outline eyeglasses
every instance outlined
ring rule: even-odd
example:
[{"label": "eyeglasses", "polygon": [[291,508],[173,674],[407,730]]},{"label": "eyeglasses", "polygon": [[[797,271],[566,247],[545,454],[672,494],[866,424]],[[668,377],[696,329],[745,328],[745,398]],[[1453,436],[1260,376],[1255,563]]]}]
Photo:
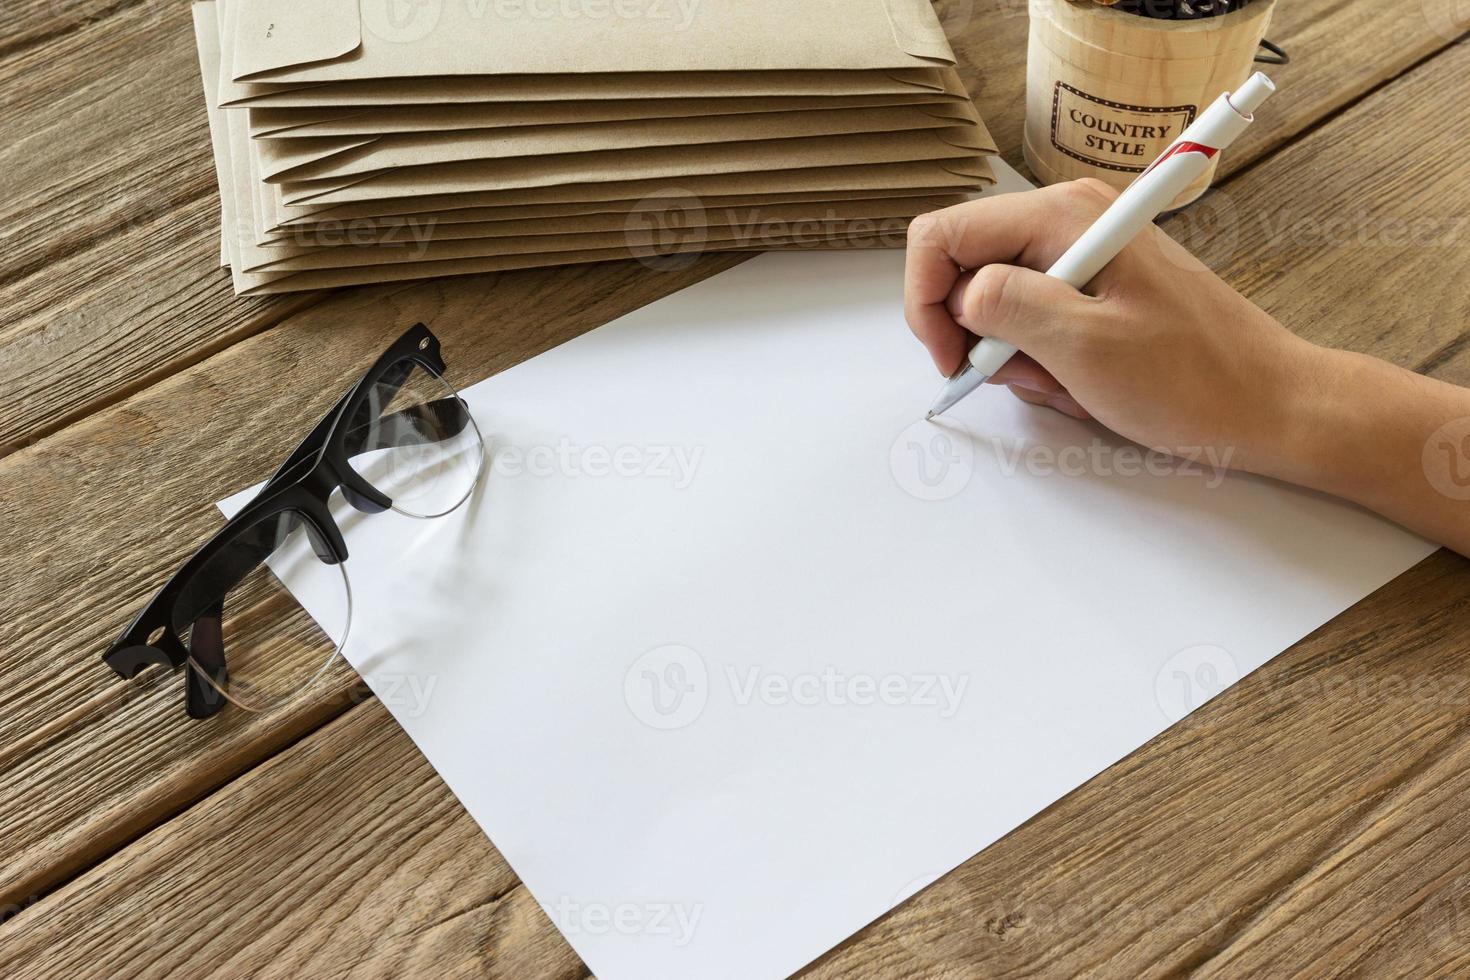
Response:
[{"label": "eyeglasses", "polygon": [[[210,718],[228,701],[251,711],[268,711],[307,692],[341,654],[351,625],[351,593],[344,564],[349,550],[328,503],[337,489],[356,511],[371,515],[390,509],[411,517],[432,518],[449,514],[467,500],[479,482],[485,454],[483,440],[465,402],[445,379],[438,341],[425,325],[418,323],[394,343],[315,427],[253,499],[174,574],[102,657],[125,680],[154,664],[186,670],[186,709],[192,718]],[[285,578],[313,595],[313,607],[330,611],[311,621],[279,583]]]}]

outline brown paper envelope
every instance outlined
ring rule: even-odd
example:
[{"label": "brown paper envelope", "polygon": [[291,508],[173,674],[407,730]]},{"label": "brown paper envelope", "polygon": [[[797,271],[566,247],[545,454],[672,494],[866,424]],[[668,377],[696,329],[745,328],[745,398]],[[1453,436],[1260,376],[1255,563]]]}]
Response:
[{"label": "brown paper envelope", "polygon": [[328,108],[482,103],[489,104],[574,101],[691,98],[826,97],[873,95],[920,95],[948,91],[947,68],[833,72],[819,71],[758,72],[642,73],[629,72],[594,75],[444,77],[324,83],[314,85],[222,83],[218,104],[228,107]]},{"label": "brown paper envelope", "polygon": [[952,68],[945,75],[953,78],[957,90],[838,96],[786,96],[743,98],[681,98],[504,103],[469,103],[440,105],[297,108],[249,108],[250,136],[259,139],[281,139],[384,135],[396,133],[435,132],[679,117],[928,104],[969,100]]},{"label": "brown paper envelope", "polygon": [[[615,180],[675,179],[687,174],[727,173],[963,158],[994,152],[994,145],[981,125],[881,134],[861,134],[593,152],[442,164],[392,170],[344,185],[334,180],[281,183],[283,202],[288,205],[312,201],[323,204],[389,198]],[[770,185],[772,192],[788,189]]]},{"label": "brown paper envelope", "polygon": [[[558,219],[574,217],[626,215],[632,211],[650,206],[650,196],[635,200],[601,201],[463,208],[384,216],[341,219],[328,217],[318,221],[302,221],[264,235],[260,244],[289,244],[303,241],[302,236],[320,235],[339,240],[346,234],[400,233],[415,226],[430,225],[439,228],[463,224],[511,223],[535,219]],[[672,200],[687,200],[707,209],[757,207],[785,204],[820,204],[845,201],[916,197],[931,198],[966,193],[970,188],[929,187],[864,191],[803,192],[754,196],[680,197]]]},{"label": "brown paper envelope", "polygon": [[217,24],[213,5],[196,4],[191,11],[196,38],[199,48],[201,74],[217,185],[220,191],[221,217],[220,266],[227,269],[230,265],[230,249],[226,232],[232,225],[233,200],[231,195],[225,192],[232,178],[229,159],[228,144],[221,112],[214,97],[219,68],[217,43],[209,44],[208,39],[217,36]]},{"label": "brown paper envelope", "polygon": [[412,217],[374,228],[358,225],[299,228],[261,244],[286,254],[306,254],[309,250],[354,246],[383,247],[416,246],[422,243],[482,238],[569,235],[624,231],[639,233],[648,228],[664,224],[685,228],[721,226],[745,227],[815,218],[826,220],[905,217],[950,206],[968,199],[964,194],[894,197],[781,203],[758,201],[718,206],[695,198],[678,197],[662,201],[637,202],[628,211],[538,218],[523,215],[502,220],[440,223],[436,219]]},{"label": "brown paper envelope", "polygon": [[211,136],[211,141],[222,204],[221,247],[225,266],[229,267],[237,296],[251,283],[240,270],[241,265],[240,242],[247,237],[252,224],[248,216],[242,219],[239,213],[240,201],[229,128],[229,115],[220,110],[217,103],[218,82],[222,67],[220,63],[220,32],[217,4],[209,0],[191,6]]},{"label": "brown paper envelope", "polygon": [[239,9],[227,22],[223,59],[231,64],[230,79],[298,82],[521,74],[892,69],[954,64],[954,57],[929,0],[635,0],[617,4],[556,3],[552,0],[434,0],[414,5],[407,18],[393,0],[231,0]]},{"label": "brown paper envelope", "polygon": [[744,245],[737,242],[691,242],[654,253],[643,249],[621,248],[521,255],[483,256],[464,259],[408,263],[389,266],[364,266],[293,273],[244,273],[235,278],[237,295],[251,296],[502,271],[636,259],[654,272],[667,267],[664,263],[681,261],[678,256],[691,253],[745,252],[779,250],[842,250],[852,248],[900,248],[903,244],[900,236],[857,234],[816,241],[802,240],[793,242],[774,240],[758,246]]},{"label": "brown paper envelope", "polygon": [[[257,271],[263,263],[272,275],[282,275],[303,264],[340,269],[350,263],[379,270],[370,279],[337,277],[346,281],[385,281],[399,277],[379,275],[386,266],[429,263],[430,268],[422,275],[437,275],[448,270],[443,262],[470,257],[481,260],[488,253],[510,258],[502,267],[525,267],[531,254],[569,254],[576,263],[585,251],[611,247],[620,258],[633,251],[667,247],[666,234],[655,226],[640,238],[638,228],[597,235],[536,235],[461,242],[431,242],[416,253],[398,253],[393,262],[382,262],[382,248],[352,247],[310,249],[311,257],[273,262],[280,250],[265,250],[252,242],[243,223],[237,223],[231,271],[237,292],[253,291],[263,283]],[[788,229],[789,219],[784,226],[763,219],[730,228],[674,229],[677,241],[729,242],[729,247],[760,247],[786,241],[785,231],[800,232],[800,241],[874,234],[876,228],[892,237],[898,230],[880,219],[815,220]],[[228,121],[232,160],[249,159],[243,152],[250,142],[241,113],[221,113]],[[232,168],[232,186],[237,196],[237,213],[251,213],[251,185],[264,185],[252,179],[247,167]],[[292,288],[319,288],[310,281],[302,281]],[[955,198],[945,197],[931,202],[932,206],[942,206]]]},{"label": "brown paper envelope", "polygon": [[272,182],[344,178],[398,168],[467,161],[662,146],[679,146],[759,140],[932,129],[978,122],[978,116],[969,102],[951,104],[841,109],[824,112],[793,111],[781,113],[725,115],[502,129],[389,135],[380,137],[277,141],[257,141],[263,177]]},{"label": "brown paper envelope", "polygon": [[415,213],[423,211],[539,205],[596,204],[607,201],[636,200],[680,191],[705,197],[766,196],[772,186],[783,188],[780,193],[820,195],[837,192],[876,197],[879,193],[926,194],[935,191],[975,190],[995,180],[986,158],[976,156],[948,160],[685,176],[675,180],[608,181],[457,194],[432,195],[331,205],[282,205],[279,185],[271,185],[269,199],[270,230],[276,230],[323,219],[341,220]]},{"label": "brown paper envelope", "polygon": [[[732,241],[754,246],[773,240],[823,239],[851,234],[854,226],[867,235],[876,232],[900,234],[911,217],[958,202],[961,198],[916,201],[899,214],[829,218],[821,213],[774,218],[758,212],[749,222],[736,213],[737,223],[683,226],[677,219],[671,227],[661,224],[669,215],[646,215],[647,220],[611,230],[585,233],[500,235],[480,238],[396,242],[384,245],[347,245],[323,248],[266,248],[259,251],[280,256],[272,261],[251,261],[241,267],[247,272],[277,272],[370,265],[375,266],[424,261],[437,261],[489,255],[527,254],[615,248],[655,249],[671,242],[698,241]],[[534,232],[537,223],[527,223],[523,231]]]},{"label": "brown paper envelope", "polygon": [[[292,140],[252,140],[251,151],[256,157],[258,170],[268,179],[274,175],[307,164],[340,157],[344,153],[377,144],[384,136],[352,136],[322,137]],[[244,114],[248,110],[226,109],[221,111]]]}]

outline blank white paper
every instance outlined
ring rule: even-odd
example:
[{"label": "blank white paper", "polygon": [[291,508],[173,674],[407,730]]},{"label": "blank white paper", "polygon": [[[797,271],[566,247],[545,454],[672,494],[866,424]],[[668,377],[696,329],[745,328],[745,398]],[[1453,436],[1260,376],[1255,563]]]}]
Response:
[{"label": "blank white paper", "polygon": [[[493,454],[478,496],[443,520],[345,514],[354,619],[345,652],[590,967],[602,980],[782,976],[797,969],[1130,752],[1213,695],[1432,552],[1428,542],[1345,503],[1276,483],[1156,458],[1104,431],[985,388],[936,425],[921,420],[941,379],[903,322],[901,251],[769,253],[581,336],[464,391]],[[330,623],[329,590],[308,570],[287,582],[313,616]]]}]

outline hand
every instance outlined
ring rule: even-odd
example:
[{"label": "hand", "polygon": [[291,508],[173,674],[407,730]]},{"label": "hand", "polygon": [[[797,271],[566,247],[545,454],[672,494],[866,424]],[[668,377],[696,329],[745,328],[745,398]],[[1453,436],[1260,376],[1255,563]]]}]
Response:
[{"label": "hand", "polygon": [[1205,454],[1214,461],[1349,498],[1470,556],[1470,526],[1455,451],[1470,452],[1470,390],[1411,373],[1373,357],[1316,346],[1296,336],[1231,288],[1157,227],[1149,227],[1081,292],[1042,274],[1097,218],[1117,194],[1099,181],[1085,180],[970,202],[920,217],[910,226],[905,297],[907,321],[945,376],[954,372],[979,336],[994,336],[1021,349],[990,382],[1005,385],[1020,398],[1083,419],[1091,418],[1146,447],[1182,454]]},{"label": "hand", "polygon": [[1299,339],[1235,291],[1155,226],[1145,230],[1082,293],[1037,271],[1047,268],[1089,227],[1117,195],[1100,181],[1082,180],[1030,192],[978,200],[920,217],[910,230],[906,292],[906,319],[943,374],[952,373],[979,336],[995,336],[1022,349],[990,382],[1007,385],[1017,397],[1082,419],[1092,418],[1139,444],[1174,452],[1214,449],[1217,457],[1248,467],[1250,455],[1268,452],[1293,389],[1310,382],[1319,348]]}]

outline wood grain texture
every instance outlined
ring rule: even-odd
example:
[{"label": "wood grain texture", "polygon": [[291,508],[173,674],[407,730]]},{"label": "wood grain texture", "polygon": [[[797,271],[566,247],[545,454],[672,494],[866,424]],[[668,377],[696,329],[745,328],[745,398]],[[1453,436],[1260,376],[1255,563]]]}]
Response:
[{"label": "wood grain texture", "polygon": [[[211,241],[216,229],[217,203],[187,0],[23,0],[11,30],[48,41],[20,45],[0,61],[0,134],[0,167],[9,185],[0,212],[0,454],[34,442],[74,420],[192,364],[316,301],[312,296],[238,301],[214,263]],[[1298,53],[1296,64],[1272,71],[1291,96],[1273,102],[1270,124],[1253,128],[1223,161],[1222,174],[1241,168],[1440,47],[1470,25],[1470,10],[1454,4],[1427,5],[1406,14],[1398,5],[1296,0],[1279,8],[1272,36]],[[1007,159],[1019,166],[1027,24],[1025,0],[945,0],[936,5],[961,61],[962,74]],[[447,289],[484,289],[472,276]]]},{"label": "wood grain texture", "polygon": [[[212,727],[185,723],[173,689],[131,696],[101,673],[92,657],[122,617],[215,520],[204,503],[258,476],[398,324],[427,318],[442,335],[455,379],[481,378],[642,301],[646,287],[619,266],[499,277],[475,294],[450,281],[339,294],[1,462],[0,492],[26,520],[16,529],[18,552],[48,555],[50,578],[0,569],[0,746],[1,785],[0,904],[26,905],[0,929],[0,964],[7,975],[55,975],[107,958],[140,972],[197,971],[220,956],[228,973],[277,963],[283,973],[411,972],[576,975],[576,962],[473,825],[376,702],[360,705],[236,781],[231,778],[344,708],[319,701],[282,720],[224,716]],[[1470,947],[1470,822],[1462,815],[1470,696],[1464,625],[1470,610],[1470,563],[1442,551],[814,965],[813,974],[834,976],[1155,975],[1192,970],[1228,976],[1332,966],[1369,973],[1456,971]],[[1470,66],[1470,45],[1434,58],[1228,183],[1211,206],[1173,218],[1168,226],[1304,335],[1447,373],[1463,369],[1470,296],[1462,279],[1463,245],[1405,247],[1383,229],[1470,213],[1470,188],[1430,160],[1401,160],[1401,149],[1442,126],[1464,127],[1467,107],[1450,97]],[[1349,214],[1360,201],[1373,207],[1345,231],[1273,239],[1275,218]],[[582,276],[605,275],[598,304],[582,307]],[[254,819],[261,829],[239,842],[220,835]],[[74,505],[97,517],[85,527],[65,529]],[[126,937],[167,933],[189,942],[129,942]],[[270,426],[249,425],[236,405],[247,405]],[[515,330],[486,326],[516,310]],[[669,289],[710,271],[667,277]],[[245,916],[245,931],[228,931],[230,914]],[[74,882],[30,900],[79,869]]]},{"label": "wood grain texture", "polygon": [[475,292],[437,279],[413,286],[344,292],[0,461],[0,502],[17,520],[6,528],[8,554],[35,556],[32,562],[0,562],[0,788],[0,906],[26,901],[347,707],[342,698],[355,687],[345,670],[334,690],[283,715],[260,719],[231,712],[208,725],[193,724],[182,714],[179,681],[136,689],[111,677],[97,658],[148,597],[221,521],[211,502],[268,475],[319,416],[402,329],[418,320],[431,322],[443,342],[452,381],[475,381],[740,259],[708,255],[686,270],[634,277],[624,263],[562,269],[549,274],[478,277]]},{"label": "wood grain texture", "polygon": [[[107,880],[88,875],[56,893],[59,912],[40,930],[15,919],[3,944],[6,977],[83,976],[108,961],[133,976],[226,975],[401,977],[582,977],[586,972],[502,859],[380,704],[371,703],[328,726],[189,810],[187,825],[168,823],[107,861]],[[210,924],[199,930],[183,929],[175,914],[159,914],[161,906],[196,909]],[[113,907],[106,924],[90,920],[94,904]],[[334,856],[331,870],[313,866],[317,853]],[[244,859],[222,874],[220,861],[229,853]],[[135,951],[124,964],[116,955],[122,948]]]},{"label": "wood grain texture", "polygon": [[129,8],[147,6],[159,11],[175,5],[174,0],[12,0],[6,6],[4,30],[0,35],[0,59],[14,56],[38,46],[53,42],[88,25],[114,16]]},{"label": "wood grain texture", "polygon": [[1470,607],[1470,562],[1440,552],[1057,804],[822,960],[814,976],[870,976],[877,963],[899,975],[1163,976],[1193,972],[1228,977],[1327,973],[1329,962],[1344,967],[1376,945],[1385,976],[1447,959],[1470,944],[1470,921],[1454,939],[1397,930],[1427,895],[1449,898],[1442,890],[1470,860],[1470,820],[1455,803],[1464,789],[1470,673],[1463,650],[1463,624]]}]

